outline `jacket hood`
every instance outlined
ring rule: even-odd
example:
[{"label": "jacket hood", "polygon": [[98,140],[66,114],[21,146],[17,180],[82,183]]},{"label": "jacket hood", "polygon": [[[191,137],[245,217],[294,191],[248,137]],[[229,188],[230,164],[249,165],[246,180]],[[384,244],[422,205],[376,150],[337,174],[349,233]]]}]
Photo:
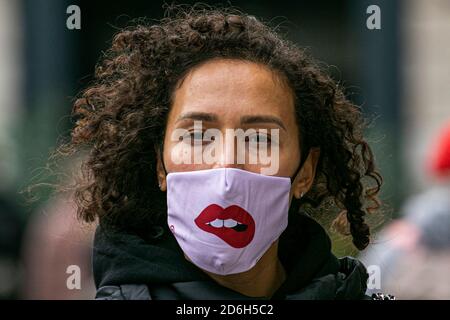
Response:
[{"label": "jacket hood", "polygon": [[[159,240],[147,241],[134,234],[108,231],[99,226],[96,231],[93,252],[93,264],[95,284],[97,288],[135,284],[146,284],[154,299],[253,299],[219,285],[186,259],[176,240],[168,228],[164,229],[163,235]],[[303,214],[290,214],[288,226],[279,239],[278,256],[286,271],[286,280],[271,299],[360,299],[365,297],[366,285],[368,276],[365,267],[359,261],[349,257],[338,259],[331,252],[331,241],[323,228],[313,219]]]}]

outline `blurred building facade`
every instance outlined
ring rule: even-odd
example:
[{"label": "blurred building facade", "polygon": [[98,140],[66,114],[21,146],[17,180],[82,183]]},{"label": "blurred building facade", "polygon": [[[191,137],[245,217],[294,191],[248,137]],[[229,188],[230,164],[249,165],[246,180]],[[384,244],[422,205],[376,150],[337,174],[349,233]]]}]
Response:
[{"label": "blurred building facade", "polygon": [[401,61],[402,75],[404,86],[402,93],[402,139],[404,147],[401,154],[401,162],[408,168],[405,180],[405,187],[409,185],[409,193],[417,192],[425,189],[434,183],[426,170],[430,147],[434,138],[445,123],[450,120],[450,16],[450,2],[445,0],[436,0],[428,1],[412,0],[405,3],[401,18],[401,38],[404,44]]}]

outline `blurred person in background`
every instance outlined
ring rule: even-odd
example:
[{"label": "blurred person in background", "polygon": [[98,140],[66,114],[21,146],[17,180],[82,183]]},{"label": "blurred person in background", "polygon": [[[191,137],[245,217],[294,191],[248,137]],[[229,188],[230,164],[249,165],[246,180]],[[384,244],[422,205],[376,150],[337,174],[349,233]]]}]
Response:
[{"label": "blurred person in background", "polygon": [[[73,196],[70,192],[61,192],[56,196],[51,198],[39,208],[34,213],[28,223],[27,229],[25,233],[22,254],[22,259],[24,266],[23,278],[20,297],[24,299],[92,299],[95,295],[95,289],[92,274],[92,245],[95,223],[90,225],[81,223],[77,216],[77,211]],[[71,161],[68,166],[64,166],[63,171],[67,176],[79,162]]]},{"label": "blurred person in background", "polygon": [[[402,218],[394,221],[383,230],[378,241],[370,247],[361,257],[366,266],[375,265],[380,266],[381,276],[381,289],[393,294],[400,299],[450,299],[450,120],[432,143],[429,154],[426,169],[435,182],[434,186],[420,194],[412,197],[405,204],[402,211]],[[375,288],[367,292],[376,291],[380,288]]]},{"label": "blurred person in background", "polygon": [[[92,277],[91,255],[92,251],[93,227],[84,225],[76,218],[76,208],[72,200],[65,196],[59,196],[49,202],[35,213],[28,225],[24,241],[23,260],[24,267],[23,284],[20,297],[24,299],[55,299],[59,300],[74,299],[91,299],[96,295]],[[79,287],[72,286],[70,277],[74,272],[71,266],[79,268],[80,272]]]}]

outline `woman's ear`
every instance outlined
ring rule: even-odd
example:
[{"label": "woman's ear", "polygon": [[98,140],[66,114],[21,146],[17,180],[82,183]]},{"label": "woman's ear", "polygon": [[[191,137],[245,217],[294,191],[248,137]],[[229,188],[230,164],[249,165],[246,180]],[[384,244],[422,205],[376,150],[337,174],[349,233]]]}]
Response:
[{"label": "woman's ear", "polygon": [[314,181],[317,166],[319,161],[320,155],[320,148],[311,148],[309,152],[308,156],[301,169],[297,175],[294,179],[293,186],[292,185],[293,190],[293,194],[295,198],[299,199],[305,194],[309,191]]},{"label": "woman's ear", "polygon": [[159,148],[155,147],[155,149],[157,160],[156,171],[159,187],[161,191],[165,192],[167,189],[166,178],[166,174],[162,161],[162,155]]}]

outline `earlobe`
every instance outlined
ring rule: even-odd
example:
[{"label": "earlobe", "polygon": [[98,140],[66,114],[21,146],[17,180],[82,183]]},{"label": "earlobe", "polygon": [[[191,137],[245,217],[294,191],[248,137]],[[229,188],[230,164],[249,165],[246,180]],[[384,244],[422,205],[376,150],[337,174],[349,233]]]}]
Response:
[{"label": "earlobe", "polygon": [[296,199],[300,199],[304,194],[305,192],[305,188],[303,183],[300,182],[302,181],[296,181],[298,182],[294,182],[293,189],[293,194]]},{"label": "earlobe", "polygon": [[166,177],[163,169],[162,168],[162,164],[158,157],[157,169],[157,173],[158,183],[160,190],[164,192],[167,190],[166,181]]},{"label": "earlobe", "polygon": [[296,199],[300,199],[304,193],[306,193],[305,185],[304,180],[304,171],[306,163],[307,162],[305,162],[300,170],[294,178],[294,180],[292,183],[292,191],[293,195]]}]

